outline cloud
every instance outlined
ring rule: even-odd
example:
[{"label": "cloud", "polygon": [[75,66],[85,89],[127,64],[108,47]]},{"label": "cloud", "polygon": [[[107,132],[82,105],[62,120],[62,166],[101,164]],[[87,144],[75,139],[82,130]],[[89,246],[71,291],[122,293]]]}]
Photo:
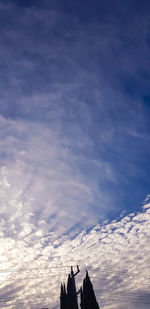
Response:
[{"label": "cloud", "polygon": [[[15,303],[15,308],[19,308],[19,302],[22,302],[22,308],[36,308],[40,308],[42,304],[52,307],[59,303],[59,290],[61,281],[66,281],[70,266],[79,264],[81,271],[77,278],[77,286],[80,287],[86,268],[88,270],[95,289],[96,294],[101,306],[105,305],[105,308],[125,308],[128,303],[128,308],[147,308],[150,302],[149,291],[149,235],[150,211],[149,204],[145,204],[139,213],[133,214],[129,214],[118,221],[114,220],[110,222],[97,225],[88,232],[85,230],[72,239],[68,236],[59,237],[56,240],[55,233],[49,233],[45,234],[42,221],[38,228],[30,224],[26,224],[22,225],[22,231],[18,233],[16,239],[11,236],[1,235],[1,299],[6,304],[5,296],[8,300],[11,308],[11,304]],[[14,299],[9,300],[13,294]],[[12,280],[14,293],[12,290]],[[32,291],[32,295],[30,297],[30,291]]]},{"label": "cloud", "polygon": [[[17,279],[14,292],[11,292],[13,286],[6,281],[14,278],[14,272],[2,272],[2,295],[9,294],[22,299],[23,295],[30,294],[31,289],[36,294],[46,293],[51,283],[52,289],[59,288],[60,280],[65,280],[69,267],[57,281],[56,268],[51,270],[45,267],[51,265],[55,267],[66,264],[81,264],[81,268],[91,266],[112,269],[121,273],[106,272],[99,284],[94,281],[95,287],[102,285],[107,290],[116,289],[121,297],[119,285],[129,293],[125,281],[130,272],[136,273],[137,269],[145,276],[148,268],[149,207],[148,202],[141,212],[124,217],[118,220],[91,228],[98,223],[124,213],[124,209],[134,211],[139,203],[149,191],[149,175],[147,168],[149,161],[149,111],[141,100],[141,96],[146,92],[147,84],[142,76],[149,66],[149,48],[147,40],[148,19],[139,24],[140,16],[129,18],[118,27],[119,20],[110,16],[109,23],[105,15],[100,21],[96,18],[82,23],[76,14],[69,14],[56,3],[50,6],[45,0],[43,7],[34,5],[29,7],[8,2],[4,5],[0,2],[2,15],[1,28],[1,71],[0,134],[0,188],[1,264],[3,268],[21,267],[20,271],[15,273]],[[128,286],[132,292],[132,297],[140,304],[139,298],[136,293],[140,293],[140,283],[141,277],[134,276]],[[38,267],[39,276],[44,273],[46,277],[21,281],[29,267]],[[54,282],[47,279],[51,275],[55,276]],[[148,290],[142,289],[141,293],[148,295]],[[37,276],[36,271],[27,275]],[[105,307],[116,308],[116,304]],[[142,88],[142,92],[137,94],[137,90]],[[122,13],[126,6],[120,8]],[[120,274],[126,272],[125,278]],[[52,295],[54,305],[56,300]],[[90,274],[94,276],[92,268]],[[97,276],[101,277],[97,269]],[[21,270],[26,265],[26,270]],[[48,304],[50,293],[47,299]],[[29,303],[25,308],[30,307]],[[25,291],[21,286],[25,286]]]},{"label": "cloud", "polygon": [[[103,192],[99,191],[98,178],[99,180],[98,170],[108,179],[112,182],[114,181],[108,162],[92,160],[88,154],[93,145],[88,135],[83,132],[77,124],[70,128],[69,134],[63,135],[61,131],[62,124],[58,118],[58,123],[52,123],[49,125],[42,123],[23,120],[11,120],[1,117],[0,121],[1,131],[1,148],[3,152],[1,156],[1,208],[0,210],[3,220],[7,221],[6,233],[18,233],[18,228],[26,222],[32,222],[36,225],[36,221],[43,220],[47,221],[47,230],[54,231],[58,234],[69,232],[73,233],[81,230],[85,226],[90,226],[97,222],[97,211],[99,211],[99,218],[103,218],[107,212],[109,205],[109,197]],[[76,140],[71,140],[76,132]],[[87,155],[85,152],[87,148]]]},{"label": "cloud", "polygon": [[[138,178],[146,179],[144,163],[147,167],[148,142],[150,137],[146,133],[148,126],[145,109],[139,101],[135,101],[111,84],[117,82],[115,73],[121,66],[122,72],[128,68],[136,73],[138,69],[134,67],[135,62],[139,64],[138,59],[131,65],[133,58],[129,57],[129,66],[124,65],[122,59],[126,58],[126,51],[122,45],[122,40],[116,22],[111,20],[108,26],[104,20],[100,23],[92,21],[84,27],[76,17],[65,18],[67,13],[53,6],[46,9],[34,7],[20,9],[17,5],[10,4],[6,6],[1,4],[5,20],[2,24],[1,33],[3,59],[3,71],[1,91],[2,97],[0,107],[1,116],[0,123],[1,168],[2,195],[1,199],[3,218],[10,220],[6,230],[15,231],[15,222],[23,224],[29,222],[35,224],[39,220],[47,221],[46,229],[60,233],[79,231],[84,227],[91,226],[108,215],[112,217],[115,212],[119,214],[125,207],[130,206],[133,198],[142,200],[149,187],[149,174],[145,187],[138,183],[138,194],[136,183]],[[114,50],[118,50],[122,58],[116,58]],[[134,29],[131,36],[135,36]]]}]

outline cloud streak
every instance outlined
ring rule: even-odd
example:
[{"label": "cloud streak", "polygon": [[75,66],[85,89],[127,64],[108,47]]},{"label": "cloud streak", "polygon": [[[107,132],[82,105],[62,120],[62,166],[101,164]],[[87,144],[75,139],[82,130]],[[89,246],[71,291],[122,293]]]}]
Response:
[{"label": "cloud streak", "polygon": [[[78,4],[74,7],[63,7],[56,1],[43,1],[42,7],[38,1],[29,6],[22,2],[14,1],[14,3],[0,1],[1,32],[0,39],[1,47],[0,56],[2,61],[0,69],[1,78],[0,121],[0,211],[1,263],[3,269],[10,268],[14,271],[1,272],[1,296],[14,297],[14,305],[17,309],[24,296],[33,303],[31,307],[36,308],[34,295],[31,300],[30,292],[41,295],[49,291],[49,283],[52,288],[44,304],[48,306],[51,297],[50,306],[57,304],[59,295],[54,292],[59,289],[60,281],[65,280],[69,269],[63,270],[60,278],[60,268],[49,269],[49,265],[53,267],[79,264],[81,268],[88,267],[102,304],[107,309],[120,308],[120,301],[109,303],[110,294],[99,292],[101,285],[103,290],[111,291],[111,298],[121,297],[121,308],[125,308],[121,294],[124,290],[132,304],[128,305],[133,308],[141,307],[140,296],[145,309],[149,300],[147,275],[149,267],[148,255],[149,223],[149,211],[148,196],[142,211],[139,206],[149,192],[149,115],[149,108],[147,103],[149,55],[148,31],[149,27],[149,17],[138,7],[135,15],[131,13],[127,4],[106,11],[106,7],[102,5],[90,9],[93,14],[87,15],[90,6],[87,2],[87,14],[83,19],[81,7],[78,12]],[[43,306],[42,300],[36,298],[39,308]],[[123,218],[112,221],[112,218],[118,218],[121,212]],[[125,211],[137,213],[124,216]],[[77,281],[80,286],[83,272]],[[30,304],[21,305],[25,308],[31,308]],[[29,272],[29,267],[38,269]],[[94,271],[91,266],[98,269]]]},{"label": "cloud streak", "polygon": [[[77,224],[79,231],[84,224],[91,225],[97,221],[96,215],[99,204],[96,200],[98,196],[101,203],[105,202],[105,208],[110,199],[106,196],[101,196],[101,192],[98,192],[98,179],[91,173],[92,179],[87,180],[80,167],[82,162],[82,169],[88,167],[99,169],[105,173],[106,169],[106,177],[111,178],[108,171],[109,167],[96,162],[85,156],[84,152],[87,146],[89,150],[89,144],[80,131],[77,127],[78,138],[75,145],[72,144],[72,135],[67,137],[62,137],[59,130],[56,125],[53,131],[53,125],[48,127],[43,124],[12,120],[8,120],[1,118],[1,130],[3,137],[1,139],[1,147],[3,150],[3,155],[1,158],[2,169],[1,167],[1,212],[5,218],[14,224],[17,219],[21,223],[25,218],[37,221],[37,219],[46,220],[50,230],[57,230],[58,234],[65,232]],[[98,217],[103,217],[102,211]],[[92,208],[93,215],[90,214]],[[101,209],[104,208],[102,203]],[[76,151],[72,148],[75,147]]]}]

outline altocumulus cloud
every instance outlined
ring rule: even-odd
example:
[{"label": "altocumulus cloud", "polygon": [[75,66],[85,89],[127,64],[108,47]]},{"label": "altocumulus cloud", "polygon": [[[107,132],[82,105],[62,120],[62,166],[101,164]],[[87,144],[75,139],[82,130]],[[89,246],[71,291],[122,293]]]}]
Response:
[{"label": "altocumulus cloud", "polygon": [[60,282],[66,280],[70,265],[80,265],[81,271],[77,279],[77,284],[79,288],[84,275],[85,269],[89,270],[91,278],[94,284],[95,291],[102,308],[126,308],[127,304],[129,308],[140,308],[145,309],[149,307],[150,301],[149,289],[150,287],[149,256],[150,252],[149,245],[150,232],[149,228],[150,220],[150,205],[147,200],[140,212],[130,214],[117,221],[105,222],[101,225],[97,225],[88,232],[86,230],[81,232],[78,236],[71,240],[69,236],[60,237],[56,239],[54,233],[44,233],[43,226],[43,222],[39,222],[38,228],[29,222],[22,225],[22,230],[18,232],[15,238],[14,235],[6,235],[5,230],[5,225],[1,226],[1,300],[6,304],[10,304],[10,308],[19,308],[20,304],[22,308],[41,308],[44,304],[51,307],[59,305],[59,294]]},{"label": "altocumulus cloud", "polygon": [[[101,22],[95,19],[83,25],[77,16],[71,16],[51,0],[52,6],[46,0],[43,7],[25,7],[7,2],[0,1],[1,27],[1,49],[0,54],[2,61],[1,67],[0,136],[0,223],[1,299],[11,301],[10,307],[23,308],[41,308],[43,304],[51,307],[58,304],[60,281],[65,281],[70,265],[79,264],[82,271],[77,283],[80,287],[84,269],[88,268],[102,306],[106,308],[126,308],[125,300],[131,301],[130,308],[146,308],[149,304],[149,226],[150,216],[148,200],[142,210],[136,214],[131,214],[119,220],[95,225],[116,212],[120,213],[126,205],[137,207],[130,201],[141,200],[149,189],[149,174],[147,170],[149,154],[149,110],[141,101],[141,95],[135,95],[134,88],[147,90],[147,83],[140,73],[149,67],[149,47],[146,36],[149,31],[149,16],[142,23],[139,12],[136,18],[128,16],[128,22],[120,25],[113,17],[107,23],[103,17]],[[124,89],[129,89],[131,95]],[[132,40],[133,44],[126,44]]]}]

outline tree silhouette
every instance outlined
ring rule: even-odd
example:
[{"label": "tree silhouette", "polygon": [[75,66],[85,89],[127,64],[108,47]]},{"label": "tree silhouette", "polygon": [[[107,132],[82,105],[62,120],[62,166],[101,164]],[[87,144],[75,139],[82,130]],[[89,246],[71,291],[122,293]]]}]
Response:
[{"label": "tree silhouette", "polygon": [[67,289],[68,305],[68,309],[78,309],[77,295],[75,285],[75,281],[73,272],[72,271],[70,276],[70,273],[68,277]]},{"label": "tree silhouette", "polygon": [[96,299],[92,283],[91,282],[87,271],[86,270],[86,275],[83,281],[83,287],[77,292],[76,290],[75,277],[79,272],[80,271],[78,265],[76,273],[73,272],[73,268],[71,266],[71,272],[68,276],[67,284],[67,288],[66,290],[65,284],[61,284],[60,303],[60,309],[78,309],[78,305],[77,296],[80,292],[81,300],[81,304],[80,302],[81,309],[99,309],[99,306]]},{"label": "tree silhouette", "polygon": [[65,284],[61,284],[61,288],[60,299],[60,308],[63,309],[67,309],[68,307],[68,297],[67,296]]},{"label": "tree silhouette", "polygon": [[81,288],[81,309],[99,309],[99,306],[96,299],[92,283],[91,283],[87,270],[86,272],[86,276],[84,280],[83,281],[83,288]]},{"label": "tree silhouette", "polygon": [[78,266],[77,265],[77,270],[75,274],[72,267],[71,268],[71,272],[68,276],[67,287],[67,292],[66,289],[65,284],[61,284],[60,301],[60,309],[78,309],[78,306],[77,295],[79,292],[77,294],[76,290],[75,277],[80,271]]}]

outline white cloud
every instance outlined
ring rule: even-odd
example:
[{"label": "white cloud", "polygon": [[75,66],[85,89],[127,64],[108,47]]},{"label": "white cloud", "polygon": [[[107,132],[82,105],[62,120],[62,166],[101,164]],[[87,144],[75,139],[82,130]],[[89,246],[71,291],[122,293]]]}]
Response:
[{"label": "white cloud", "polygon": [[[9,17],[3,19],[10,22],[10,27],[3,25],[1,38],[2,42],[1,57],[3,64],[9,68],[2,78],[0,113],[6,117],[0,117],[0,230],[1,243],[0,258],[2,268],[27,267],[25,271],[1,273],[1,295],[13,295],[19,298],[31,293],[42,294],[48,291],[50,284],[52,292],[59,288],[60,278],[55,275],[53,280],[50,276],[61,269],[45,269],[50,265],[55,267],[65,264],[80,264],[87,267],[92,266],[101,268],[96,273],[101,282],[94,280],[95,287],[118,291],[119,287],[126,292],[133,291],[133,297],[140,301],[135,292],[142,287],[142,292],[148,293],[148,285],[146,278],[142,279],[141,274],[146,276],[149,268],[149,210],[148,197],[141,213],[128,215],[119,221],[105,222],[102,227],[98,225],[89,232],[78,233],[84,228],[91,227],[118,208],[122,209],[121,202],[116,203],[119,193],[118,187],[113,190],[113,185],[128,182],[131,175],[135,177],[138,169],[140,175],[140,163],[138,168],[135,159],[143,154],[141,144],[129,147],[128,138],[144,137],[148,122],[145,118],[145,110],[138,101],[133,102],[125,95],[121,94],[108,83],[116,80],[116,72],[132,73],[134,77],[141,65],[133,50],[127,54],[123,47],[120,32],[115,23],[100,25],[93,23],[83,31],[75,20],[71,20],[72,30],[68,27],[68,19],[59,12],[50,9],[44,10],[22,9],[22,15],[16,6],[4,6],[0,3],[3,13],[9,13]],[[66,28],[58,30],[58,37],[53,32],[53,27],[63,21]],[[21,280],[23,276],[46,275],[43,279]],[[140,56],[149,50],[144,40]],[[114,303],[104,308],[120,308],[120,304]],[[135,273],[139,272],[140,276],[128,277],[131,272]],[[29,267],[39,267],[38,271],[29,271]],[[66,280],[67,270],[60,280]],[[107,149],[108,161],[103,160]],[[129,309],[139,306],[132,303]],[[18,278],[16,282],[6,280]],[[94,271],[90,270],[91,276],[95,276]],[[124,277],[118,271],[127,273]],[[148,67],[146,59],[143,67]],[[31,309],[31,304],[23,306]],[[144,291],[143,280],[147,285]],[[54,295],[50,299],[55,303]],[[100,270],[106,268],[106,273]],[[59,298],[56,294],[56,304]],[[51,295],[49,291],[48,303]],[[21,306],[16,304],[16,308]]]},{"label": "white cloud", "polygon": [[[44,227],[49,231],[54,231],[58,235],[70,231],[71,234],[79,232],[83,228],[95,224],[97,220],[104,217],[110,207],[110,199],[106,193],[100,190],[99,185],[99,174],[101,171],[101,177],[112,179],[113,177],[111,170],[107,162],[91,160],[88,155],[88,151],[92,150],[92,143],[88,135],[83,132],[77,124],[70,128],[69,134],[64,134],[60,129],[63,124],[60,118],[57,124],[53,123],[48,125],[40,122],[32,122],[20,119],[15,120],[11,120],[1,117],[0,121],[1,133],[0,145],[3,153],[0,159],[1,163],[0,177],[1,203],[0,211],[3,219],[7,221],[6,233],[18,233],[21,225],[28,222],[37,225],[36,222],[43,220],[47,222],[47,226]],[[76,130],[77,134],[75,140],[73,137]]]},{"label": "white cloud", "polygon": [[[70,240],[69,236],[64,236],[56,239],[55,233],[46,233],[43,228],[43,221],[40,229],[30,224],[22,224],[22,230],[14,239],[13,235],[5,236],[1,235],[0,261],[1,263],[1,299],[4,298],[4,288],[8,299],[12,293],[14,297],[15,308],[19,308],[16,298],[20,299],[22,303],[30,301],[34,304],[22,304],[22,308],[40,308],[44,304],[51,308],[59,303],[59,290],[61,281],[66,281],[69,270],[69,265],[80,265],[81,272],[77,278],[77,286],[80,287],[86,268],[89,270],[89,273],[102,309],[104,305],[105,309],[119,308],[138,308],[146,309],[150,302],[149,291],[150,285],[149,280],[150,276],[149,267],[149,243],[150,231],[149,227],[150,221],[150,210],[148,205],[144,205],[143,209],[134,216],[130,214],[118,221],[97,225],[87,233],[86,231],[81,232],[76,238]],[[13,282],[14,294],[12,291],[12,286],[7,286]],[[10,269],[5,272],[4,269]]]}]

